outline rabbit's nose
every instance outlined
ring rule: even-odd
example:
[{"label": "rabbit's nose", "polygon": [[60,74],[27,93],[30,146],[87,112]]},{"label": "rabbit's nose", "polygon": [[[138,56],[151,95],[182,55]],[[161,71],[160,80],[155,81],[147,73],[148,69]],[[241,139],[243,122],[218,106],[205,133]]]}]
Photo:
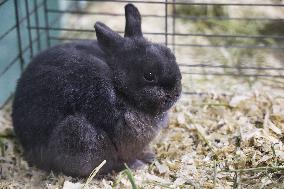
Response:
[{"label": "rabbit's nose", "polygon": [[179,97],[181,92],[181,88],[176,88],[173,90],[168,92],[165,96],[166,99],[171,99],[178,98]]}]

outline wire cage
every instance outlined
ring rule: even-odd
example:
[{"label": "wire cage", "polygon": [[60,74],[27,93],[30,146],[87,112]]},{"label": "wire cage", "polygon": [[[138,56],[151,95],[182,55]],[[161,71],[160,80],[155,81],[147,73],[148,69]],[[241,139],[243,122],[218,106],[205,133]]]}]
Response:
[{"label": "wire cage", "polygon": [[[213,79],[209,76],[215,76],[239,78],[276,78],[281,80],[284,76],[283,58],[284,46],[284,31],[283,27],[284,19],[284,4],[282,0],[264,3],[238,3],[218,1],[212,1],[208,4],[201,1],[158,0],[152,1],[148,0],[144,1],[140,0],[131,1],[119,0],[52,1],[42,0],[0,0],[0,19],[3,24],[0,28],[0,50],[1,54],[0,73],[0,106],[4,104],[14,91],[16,82],[24,68],[37,53],[49,47],[59,43],[80,39],[92,38],[94,34],[93,23],[103,18],[107,23],[111,19],[115,25],[123,25],[119,19],[124,19],[123,4],[132,3],[145,8],[141,10],[142,18],[153,24],[144,31],[145,36],[153,41],[163,43],[173,50],[184,76],[191,76],[208,77],[209,81]],[[252,16],[233,15],[227,13],[240,9],[249,10],[254,9],[269,10],[276,13],[272,15],[246,14]],[[103,3],[120,7],[119,11],[115,9],[93,9],[88,7],[100,7]],[[280,58],[274,64],[262,57],[272,54]],[[94,20],[87,20],[89,27],[82,27],[80,17],[89,16]],[[198,91],[193,88],[184,90],[184,94],[201,94],[208,91]],[[204,23],[209,29],[201,29],[196,26]],[[225,61],[213,56],[218,51]],[[114,27],[116,31],[123,34],[123,28]],[[256,54],[254,63],[246,57],[251,57]],[[145,7],[151,7],[151,11],[146,11]],[[207,50],[213,50],[212,54],[207,54]],[[230,55],[236,53],[237,57]],[[152,19],[158,19],[155,23]],[[157,30],[156,24],[160,26]],[[233,30],[230,28],[238,28]]]}]

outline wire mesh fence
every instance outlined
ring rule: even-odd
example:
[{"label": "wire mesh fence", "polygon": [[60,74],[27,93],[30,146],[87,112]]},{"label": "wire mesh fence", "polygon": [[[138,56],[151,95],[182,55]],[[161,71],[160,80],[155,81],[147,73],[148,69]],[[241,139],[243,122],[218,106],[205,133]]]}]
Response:
[{"label": "wire mesh fence", "polygon": [[[265,3],[220,3],[217,1],[208,2],[168,0],[160,1],[149,1],[103,0],[67,1],[68,6],[59,6],[58,2],[64,2],[65,1],[29,0],[20,1],[18,0],[2,0],[0,3],[0,11],[1,15],[5,14],[9,10],[10,17],[1,16],[1,20],[13,24],[5,24],[0,29],[0,45],[1,51],[0,82],[1,97],[0,104],[3,104],[8,97],[12,94],[17,79],[31,58],[44,49],[58,43],[81,39],[88,39],[88,33],[94,34],[94,29],[90,28],[74,27],[69,27],[60,21],[62,17],[72,15],[77,17],[84,16],[90,16],[94,17],[103,16],[107,19],[123,18],[124,14],[110,9],[101,11],[83,8],[78,8],[77,4],[84,3],[100,7],[99,3],[120,4],[121,8],[126,3],[142,4],[148,6],[156,6],[160,10],[145,14],[142,10],[142,18],[147,19],[159,19],[163,26],[160,30],[153,28],[144,32],[145,37],[159,37],[160,41],[172,49],[176,54],[178,62],[184,75],[191,75],[206,76],[210,75],[219,76],[247,77],[260,78],[264,77],[271,78],[284,78],[283,57],[280,57],[276,64],[263,60],[257,60],[255,64],[250,64],[251,61],[241,55],[253,57],[257,52],[260,56],[256,58],[270,54],[277,54],[278,58],[284,51],[284,31],[283,27],[284,19],[284,5],[282,1],[268,1]],[[238,57],[230,56],[227,61],[215,61],[213,57],[202,58],[202,55],[207,53],[201,49],[220,49],[220,53],[227,54],[237,53]],[[275,15],[245,14],[247,15],[229,14],[231,8],[236,8],[249,10],[256,9],[267,9],[280,13]],[[261,32],[239,32],[239,29],[231,30],[230,27],[243,27],[243,28],[255,26],[261,28]],[[193,49],[199,49],[196,54],[200,53],[201,60],[193,61],[187,58],[188,51],[193,51]],[[197,24],[205,24],[208,29],[198,29]],[[7,40],[14,44],[11,46],[7,45]],[[236,26],[230,23],[245,23]],[[188,94],[195,94],[191,91],[183,91]],[[115,30],[122,34],[123,30]],[[73,35],[73,33],[80,33],[80,35]],[[9,21],[14,17],[14,21]],[[240,60],[235,62],[235,58]],[[66,34],[61,35],[62,31]],[[234,49],[240,49],[238,52]],[[191,29],[191,26],[196,29]]]}]

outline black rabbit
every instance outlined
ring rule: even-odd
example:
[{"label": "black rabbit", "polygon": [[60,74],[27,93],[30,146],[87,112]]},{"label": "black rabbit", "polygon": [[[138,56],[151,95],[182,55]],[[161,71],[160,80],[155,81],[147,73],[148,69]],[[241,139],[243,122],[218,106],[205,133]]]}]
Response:
[{"label": "black rabbit", "polygon": [[124,162],[133,167],[152,160],[155,155],[148,150],[148,144],[155,136],[159,130],[167,125],[167,112],[179,98],[181,91],[181,73],[173,55],[168,48],[163,45],[149,42],[142,36],[141,25],[141,17],[137,8],[131,4],[125,6],[126,25],[124,38],[99,21],[95,25],[97,40],[85,40],[58,45],[48,49],[36,56],[28,66],[19,81],[16,90],[12,115],[15,132],[24,149],[24,155],[29,163],[45,170],[51,170],[73,176],[86,176],[105,159],[107,164],[99,171],[103,174],[124,169]]}]

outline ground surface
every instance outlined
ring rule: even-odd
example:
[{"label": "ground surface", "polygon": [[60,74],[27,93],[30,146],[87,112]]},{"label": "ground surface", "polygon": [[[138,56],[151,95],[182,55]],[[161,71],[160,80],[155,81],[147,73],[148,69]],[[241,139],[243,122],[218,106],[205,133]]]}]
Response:
[{"label": "ground surface", "polygon": [[[183,75],[183,90],[197,93],[190,95],[183,95],[171,112],[170,126],[162,132],[153,143],[153,147],[157,156],[156,160],[153,164],[133,172],[133,179],[139,188],[247,188],[284,188],[284,80],[275,78],[247,78],[211,76]],[[0,187],[15,188],[81,188],[87,179],[78,179],[44,172],[33,167],[29,167],[21,156],[21,150],[13,135],[10,115],[11,111],[11,102],[0,112]],[[74,15],[65,20],[65,24],[70,27],[92,28],[93,24],[96,20],[101,20],[117,30],[123,30],[124,26],[123,17],[115,17],[115,19],[108,19],[102,16],[92,17],[88,16],[80,17]],[[192,48],[176,48],[176,54],[179,62],[191,64],[206,60],[213,64],[219,62],[214,56],[216,51],[205,51]],[[124,171],[98,179],[94,178],[89,184],[89,188],[132,188],[131,182]],[[145,18],[143,24],[144,31],[153,32],[163,32],[164,26],[163,18]],[[283,66],[282,52],[278,53],[272,53],[266,52],[266,59],[264,63],[278,67]],[[138,6],[143,14],[152,13],[163,15],[165,6],[159,5],[147,6],[140,4]],[[109,11],[110,3],[99,3],[88,7],[88,10],[97,11]],[[63,33],[62,36],[75,37],[94,38],[94,34],[85,34]],[[123,4],[111,4],[111,8],[116,13],[123,13]],[[177,31],[186,32],[191,24],[177,23]],[[182,42],[206,42],[206,39],[181,38]],[[163,36],[158,37],[146,36],[153,41],[164,41]],[[248,62],[249,66],[255,62]],[[220,50],[225,54],[226,50]],[[185,71],[184,67],[180,68]]]},{"label": "ground surface", "polygon": [[[256,91],[249,94],[232,96],[214,95],[183,97],[172,111],[171,122],[170,126],[161,133],[153,146],[157,155],[157,159],[153,164],[133,173],[137,185],[144,188],[193,188],[193,186],[200,188],[229,188],[240,185],[244,188],[283,188],[283,180],[284,150],[283,143],[284,121],[284,97],[273,97],[267,94],[260,94]],[[0,139],[4,145],[1,156],[1,183],[12,188],[60,188],[64,185],[75,185],[67,182],[84,183],[86,180],[77,180],[66,176],[49,174],[28,166],[19,153],[19,149],[11,134],[10,109],[8,105],[2,123],[7,126],[6,132],[1,131],[1,135],[7,136]],[[90,183],[91,188],[111,188],[115,183],[115,188],[132,188],[126,175],[120,173],[109,176],[101,180],[95,180]]]}]

